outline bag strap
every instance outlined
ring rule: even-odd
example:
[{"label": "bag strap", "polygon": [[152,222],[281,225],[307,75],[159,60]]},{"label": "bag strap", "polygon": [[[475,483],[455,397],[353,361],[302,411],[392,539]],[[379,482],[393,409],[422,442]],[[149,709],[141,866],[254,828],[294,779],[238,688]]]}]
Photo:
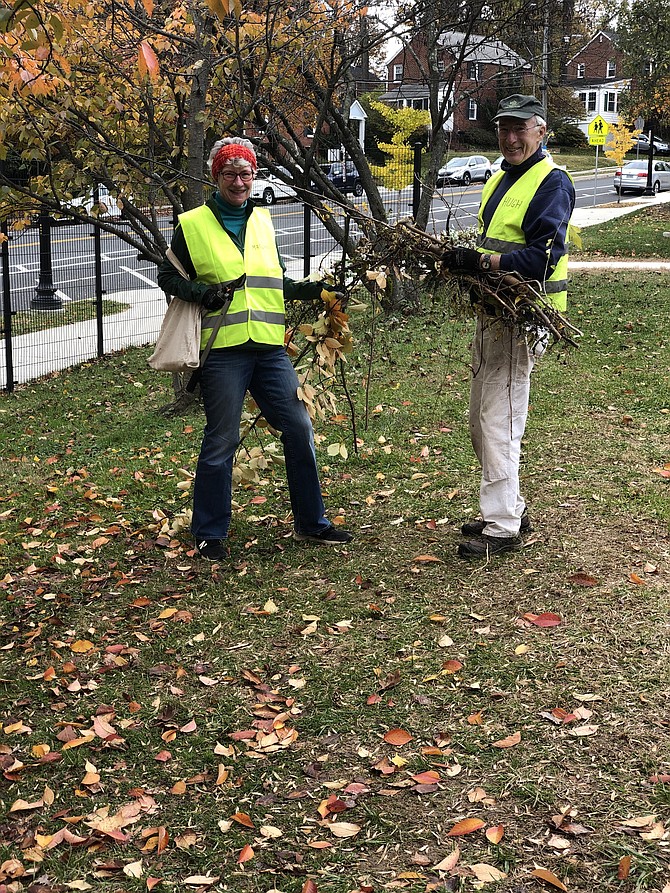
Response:
[{"label": "bag strap", "polygon": [[243,286],[246,281],[246,274],[242,274],[239,278],[226,283],[228,294],[224,304],[214,320],[213,326],[205,346],[200,353],[200,363],[199,368],[193,371],[185,388],[186,392],[193,392],[200,378],[201,371],[205,361],[213,345],[220,328],[233,300],[235,291]]},{"label": "bag strap", "polygon": [[166,259],[170,261],[170,262],[184,279],[191,280],[187,272],[182,264],[170,246],[166,253]]}]

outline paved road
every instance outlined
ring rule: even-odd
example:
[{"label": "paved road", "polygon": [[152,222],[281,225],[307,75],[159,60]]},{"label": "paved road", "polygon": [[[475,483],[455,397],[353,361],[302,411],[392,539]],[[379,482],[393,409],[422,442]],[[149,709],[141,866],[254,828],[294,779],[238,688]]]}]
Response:
[{"label": "paved road", "polygon": [[[91,299],[95,294],[93,228],[83,225],[57,226],[52,230],[53,268],[53,282],[59,298],[64,302]],[[101,236],[103,281],[104,292],[109,294],[132,289],[156,287],[156,270],[153,264],[137,260],[137,252],[115,235],[103,232]],[[13,310],[28,308],[35,293],[39,272],[39,246],[37,229],[30,229],[13,236],[10,245],[10,286]],[[460,230],[474,226],[481,195],[481,184],[474,184],[469,187],[447,187],[437,191],[433,200],[429,230],[442,233],[448,225],[452,230]],[[304,209],[298,202],[282,202],[271,209],[282,257],[295,275],[303,275],[303,255]],[[614,197],[610,175],[601,173],[596,179],[592,173],[576,178],[577,208],[588,207],[611,202]],[[333,241],[321,223],[312,215],[310,256],[330,267],[340,256],[341,250]],[[399,191],[382,190],[392,220],[411,216],[412,189]],[[171,232],[171,222],[166,218],[164,225],[165,236],[169,239]]]}]

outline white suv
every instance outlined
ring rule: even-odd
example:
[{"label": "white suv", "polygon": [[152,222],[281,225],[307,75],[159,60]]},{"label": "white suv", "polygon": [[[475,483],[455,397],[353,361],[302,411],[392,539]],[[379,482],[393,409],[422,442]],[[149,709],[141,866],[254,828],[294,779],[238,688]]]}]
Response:
[{"label": "white suv", "polygon": [[[280,199],[296,199],[297,195],[296,191],[266,169],[259,169],[253,181],[251,197],[268,205],[272,205]],[[279,167],[279,170],[288,177],[290,178],[289,172],[284,168]]]}]

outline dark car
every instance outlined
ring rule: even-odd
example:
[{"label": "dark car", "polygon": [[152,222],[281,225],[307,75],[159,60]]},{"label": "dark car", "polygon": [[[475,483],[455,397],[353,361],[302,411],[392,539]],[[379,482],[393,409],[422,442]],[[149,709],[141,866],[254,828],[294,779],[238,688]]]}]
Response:
[{"label": "dark car", "polygon": [[363,195],[363,187],[358,170],[350,160],[346,162],[332,162],[321,164],[320,167],[325,176],[336,188],[345,193],[352,192],[357,196]]}]

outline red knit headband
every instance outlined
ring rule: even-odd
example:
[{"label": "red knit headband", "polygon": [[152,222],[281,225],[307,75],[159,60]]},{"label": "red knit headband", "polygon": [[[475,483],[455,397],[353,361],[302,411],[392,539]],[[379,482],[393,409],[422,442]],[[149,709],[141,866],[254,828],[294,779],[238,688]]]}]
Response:
[{"label": "red knit headband", "polygon": [[215,181],[217,179],[222,167],[228,162],[235,158],[239,158],[248,162],[254,172],[257,170],[257,163],[256,156],[252,149],[238,144],[226,144],[219,149],[212,162],[212,176]]}]

